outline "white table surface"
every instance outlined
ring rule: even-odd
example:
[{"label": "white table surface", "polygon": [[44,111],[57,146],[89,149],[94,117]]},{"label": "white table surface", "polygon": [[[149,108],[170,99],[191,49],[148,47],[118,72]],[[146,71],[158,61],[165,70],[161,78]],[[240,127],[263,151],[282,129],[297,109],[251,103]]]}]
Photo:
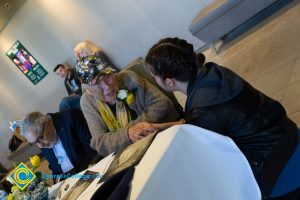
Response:
[{"label": "white table surface", "polygon": [[[255,200],[261,199],[260,191],[246,159],[232,140],[228,137],[197,127],[189,125],[176,125],[158,134],[150,146],[140,163],[136,166],[134,176],[131,185],[131,190],[127,198],[134,200],[138,199],[143,200],[164,200],[168,199],[177,200],[197,200],[201,199],[208,200]],[[113,159],[113,155],[109,155],[94,166],[87,170],[99,172],[102,176]],[[90,199],[94,193],[101,185],[96,183],[100,180],[97,178],[89,186],[77,199],[82,200]],[[63,189],[68,183],[70,188],[76,183],[77,179],[67,179],[63,183],[59,183],[53,186],[49,190],[51,195],[55,196],[59,187],[61,188],[62,196],[66,193]]]},{"label": "white table surface", "polygon": [[197,200],[261,200],[261,193],[250,167],[249,163],[233,141],[228,137],[191,125],[178,125],[172,127],[157,135],[141,161],[136,167],[130,190],[129,199],[138,200]]}]

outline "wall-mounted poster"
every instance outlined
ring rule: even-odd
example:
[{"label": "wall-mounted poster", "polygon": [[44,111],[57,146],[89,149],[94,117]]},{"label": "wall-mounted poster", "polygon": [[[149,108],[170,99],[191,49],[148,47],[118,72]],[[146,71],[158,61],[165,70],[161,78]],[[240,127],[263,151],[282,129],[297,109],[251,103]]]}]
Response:
[{"label": "wall-mounted poster", "polygon": [[40,64],[27,50],[18,40],[8,51],[6,54],[25,76],[35,85],[45,77],[48,73]]}]

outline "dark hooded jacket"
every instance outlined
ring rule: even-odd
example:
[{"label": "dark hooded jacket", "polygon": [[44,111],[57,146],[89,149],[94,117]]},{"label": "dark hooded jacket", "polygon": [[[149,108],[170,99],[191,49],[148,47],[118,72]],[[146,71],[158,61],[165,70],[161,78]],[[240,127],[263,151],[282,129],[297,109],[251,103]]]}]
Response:
[{"label": "dark hooded jacket", "polygon": [[197,77],[193,80],[189,82],[187,93],[188,96],[185,110],[187,123],[199,126],[232,138],[248,160],[258,183],[264,196],[267,196],[272,190],[274,184],[280,172],[290,157],[297,145],[297,127],[286,115],[285,109],[280,103],[268,97],[254,88],[248,83],[230,70],[214,63],[207,63],[200,68]]},{"label": "dark hooded jacket", "polygon": [[72,69],[69,69],[69,75],[65,78],[64,83],[68,93],[68,95],[76,94],[77,95],[82,95],[81,82],[79,78],[76,73],[75,69],[74,68],[70,68]]}]

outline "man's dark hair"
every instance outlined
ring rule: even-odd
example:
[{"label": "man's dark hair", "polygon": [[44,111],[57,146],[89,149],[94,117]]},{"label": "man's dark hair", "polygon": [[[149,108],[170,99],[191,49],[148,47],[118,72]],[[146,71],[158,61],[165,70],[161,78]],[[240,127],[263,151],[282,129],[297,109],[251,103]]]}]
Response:
[{"label": "man's dark hair", "polygon": [[56,66],[53,70],[53,72],[56,72],[60,67],[64,68],[66,67],[62,64],[60,64],[56,65]]}]

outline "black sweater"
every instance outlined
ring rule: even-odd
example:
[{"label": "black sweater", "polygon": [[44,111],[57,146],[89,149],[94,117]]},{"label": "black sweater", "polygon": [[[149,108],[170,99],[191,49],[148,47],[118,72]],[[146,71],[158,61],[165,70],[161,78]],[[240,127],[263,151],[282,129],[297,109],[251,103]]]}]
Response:
[{"label": "black sweater", "polygon": [[187,96],[188,96],[185,110],[187,123],[199,126],[206,129],[231,137],[247,158],[264,196],[268,196],[271,191],[278,176],[286,163],[297,146],[297,126],[287,116],[284,108],[280,103],[268,97],[254,88],[248,83],[230,70],[214,63],[208,63],[199,69],[199,73],[195,79],[189,83],[188,87]]}]

